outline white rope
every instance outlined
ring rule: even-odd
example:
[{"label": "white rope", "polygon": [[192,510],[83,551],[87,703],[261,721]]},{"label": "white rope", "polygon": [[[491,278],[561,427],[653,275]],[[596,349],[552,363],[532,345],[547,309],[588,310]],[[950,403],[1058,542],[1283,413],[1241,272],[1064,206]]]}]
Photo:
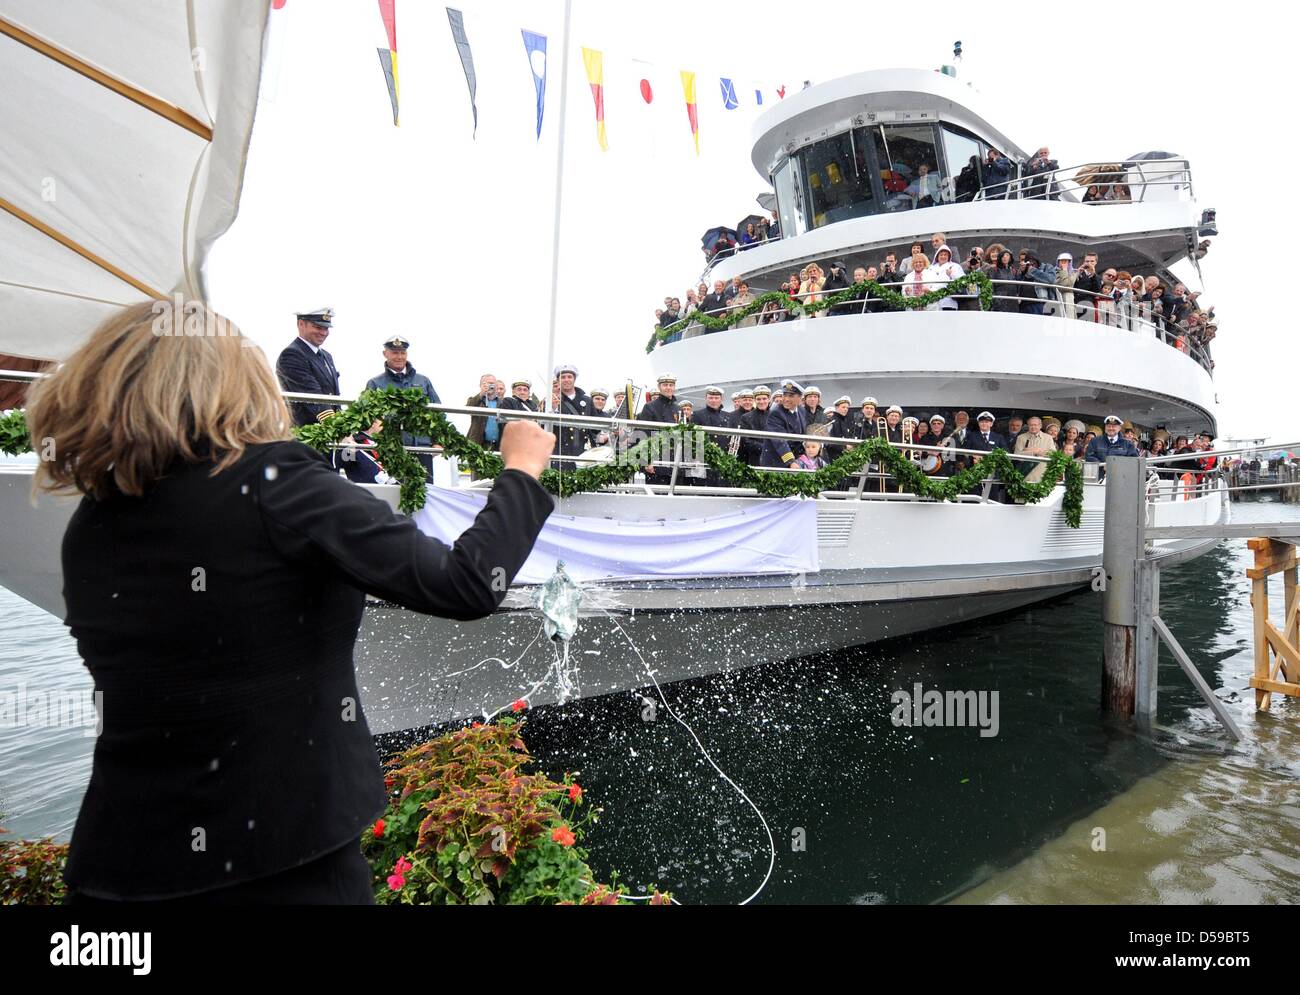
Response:
[{"label": "white rope", "polygon": [[[689,734],[702,755],[719,776],[730,785],[755,813],[768,837],[769,845],[769,864],[761,882],[755,891],[738,904],[742,906],[749,904],[763,891],[770,879],[774,869],[776,851],[774,838],[766,820],[757,806],[743,789],[718,765],[690,725],[669,704],[655,675],[635,644],[610,612],[602,610],[636,654],[666,710]],[[649,896],[619,896],[634,900],[646,900]]]}]

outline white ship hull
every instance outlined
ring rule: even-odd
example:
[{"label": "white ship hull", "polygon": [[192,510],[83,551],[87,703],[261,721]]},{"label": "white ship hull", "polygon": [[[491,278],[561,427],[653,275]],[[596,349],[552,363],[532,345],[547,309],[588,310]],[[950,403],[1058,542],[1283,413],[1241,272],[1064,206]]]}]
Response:
[{"label": "white ship hull", "polygon": [[[373,602],[366,608],[355,659],[367,718],[376,735],[446,723],[497,711],[524,696],[534,705],[646,687],[655,679],[667,683],[923,632],[1045,600],[1087,585],[1100,562],[1104,487],[1089,485],[1080,529],[1069,529],[1061,509],[1062,488],[1038,505],[818,498],[819,572],[796,576],[737,576],[590,584],[579,628],[564,659],[561,645],[547,642],[529,588],[513,588],[501,610],[485,621],[463,623],[424,616],[387,603]],[[60,541],[75,502],[43,498],[34,509],[29,501],[30,470],[0,471],[0,515],[10,536],[0,557],[0,584],[62,618]],[[694,518],[762,497],[662,496],[623,493],[581,495],[562,502],[565,514],[653,519]],[[1227,520],[1227,492],[1216,491],[1191,501],[1159,500],[1148,505],[1151,524],[1212,524]],[[1214,543],[1161,543],[1157,548],[1168,558],[1184,558],[1205,551]]]}]

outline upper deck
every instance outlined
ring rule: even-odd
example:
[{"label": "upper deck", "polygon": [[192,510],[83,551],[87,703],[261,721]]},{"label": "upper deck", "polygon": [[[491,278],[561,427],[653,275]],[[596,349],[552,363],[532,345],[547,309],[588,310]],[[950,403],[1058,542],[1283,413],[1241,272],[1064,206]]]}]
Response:
[{"label": "upper deck", "polygon": [[1099,246],[1112,241],[1140,242],[1139,255],[1161,269],[1186,256],[1204,221],[1194,198],[1189,162],[1178,158],[1111,160],[1048,170],[991,123],[978,93],[943,73],[918,70],[882,70],[862,73],[807,88],[775,106],[755,123],[752,159],[757,170],[774,187],[781,239],[745,245],[737,253],[712,260],[712,277],[729,279],[736,274],[752,279],[811,260],[901,243],[924,231],[962,232],[977,236],[1012,234],[1075,245]]}]

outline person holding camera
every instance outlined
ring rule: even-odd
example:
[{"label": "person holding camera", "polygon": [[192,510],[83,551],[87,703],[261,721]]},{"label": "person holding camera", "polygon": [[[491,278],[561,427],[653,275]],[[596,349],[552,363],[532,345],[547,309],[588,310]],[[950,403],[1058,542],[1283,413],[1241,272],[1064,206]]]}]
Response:
[{"label": "person holding camera", "polygon": [[1082,263],[1076,272],[1075,287],[1076,291],[1084,292],[1076,316],[1082,318],[1091,318],[1095,320],[1097,295],[1103,294],[1104,281],[1098,270],[1098,258],[1096,252],[1089,252],[1084,255]]}]

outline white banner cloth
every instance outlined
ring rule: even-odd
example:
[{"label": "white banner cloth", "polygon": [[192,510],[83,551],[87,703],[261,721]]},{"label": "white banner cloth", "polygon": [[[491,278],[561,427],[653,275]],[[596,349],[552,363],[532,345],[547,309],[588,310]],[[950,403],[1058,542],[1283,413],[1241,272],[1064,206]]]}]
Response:
[{"label": "white banner cloth", "polygon": [[[562,560],[569,575],[579,583],[610,579],[722,576],[741,574],[804,573],[819,571],[816,502],[797,498],[757,501],[747,508],[702,518],[649,522],[635,522],[553,513],[547,521],[530,556],[516,578],[516,584],[541,584],[554,573],[556,560]],[[412,517],[419,530],[450,545],[468,528],[486,501],[486,495],[461,489],[429,487],[426,506]]]}]

